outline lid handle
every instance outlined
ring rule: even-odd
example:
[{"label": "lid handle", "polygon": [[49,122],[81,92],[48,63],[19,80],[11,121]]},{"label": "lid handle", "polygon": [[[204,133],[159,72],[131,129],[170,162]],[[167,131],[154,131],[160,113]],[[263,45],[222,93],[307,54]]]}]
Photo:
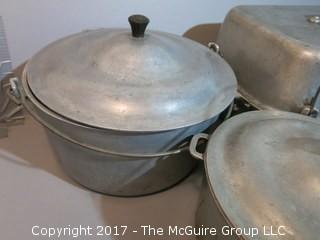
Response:
[{"label": "lid handle", "polygon": [[146,16],[142,15],[133,15],[129,17],[128,20],[131,26],[132,34],[133,37],[140,38],[144,37],[144,34],[147,26],[149,22],[149,20]]}]

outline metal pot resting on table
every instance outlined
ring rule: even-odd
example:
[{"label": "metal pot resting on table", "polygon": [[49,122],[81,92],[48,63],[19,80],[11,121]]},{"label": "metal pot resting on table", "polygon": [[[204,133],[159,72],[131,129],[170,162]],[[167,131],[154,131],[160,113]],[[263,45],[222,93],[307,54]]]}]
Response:
[{"label": "metal pot resting on table", "polygon": [[288,111],[319,117],[320,101],[320,6],[239,6],[234,8],[228,13],[221,27],[217,41],[223,53],[224,57],[234,70],[239,84],[239,92],[252,105],[259,109],[279,110]]},{"label": "metal pot resting on table", "polygon": [[79,183],[95,191],[120,196],[131,196],[148,194],[165,189],[175,184],[188,175],[197,162],[188,154],[188,140],[193,135],[203,131],[216,121],[217,117],[232,101],[236,93],[236,81],[232,70],[222,58],[208,48],[188,39],[172,34],[155,31],[145,31],[149,19],[140,15],[130,16],[131,31],[127,29],[101,29],[82,32],[59,40],[46,47],[29,60],[25,68],[18,93],[26,109],[42,124],[47,128],[52,143],[66,172]]},{"label": "metal pot resting on table", "polygon": [[[307,240],[319,239],[320,227],[320,122],[315,119],[295,113],[271,111],[252,111],[235,116],[221,124],[210,137],[206,134],[202,133],[194,136],[190,145],[190,151],[194,157],[204,160],[207,178],[203,183],[202,194],[196,218],[196,226],[202,228],[214,228],[218,231],[216,236],[204,235],[198,238],[205,240],[214,239],[233,240],[237,239],[282,240],[300,239]],[[209,140],[204,154],[198,152],[195,147],[198,141],[203,138]]]}]

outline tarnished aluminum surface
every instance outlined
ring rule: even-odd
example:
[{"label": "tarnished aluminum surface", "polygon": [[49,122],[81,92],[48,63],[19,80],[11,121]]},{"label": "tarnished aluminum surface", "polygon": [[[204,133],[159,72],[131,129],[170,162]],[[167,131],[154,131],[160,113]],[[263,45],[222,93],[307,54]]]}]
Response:
[{"label": "tarnished aluminum surface", "polygon": [[117,131],[108,129],[96,128],[76,123],[50,111],[33,97],[29,91],[24,73],[19,88],[21,91],[21,99],[24,107],[39,123],[43,124],[48,132],[49,138],[54,150],[57,154],[60,162],[68,175],[82,185],[95,191],[111,195],[122,196],[139,196],[158,192],[168,188],[176,184],[187,176],[195,166],[197,162],[187,151],[179,151],[178,154],[168,154],[160,156],[154,156],[160,153],[176,152],[176,150],[184,148],[180,145],[187,143],[191,136],[203,131],[216,121],[218,116],[211,119],[192,126],[165,131],[155,132],[139,132]]},{"label": "tarnished aluminum surface", "polygon": [[187,151],[182,151],[178,154],[172,154],[167,156],[151,157],[136,157],[135,154],[150,154],[162,152],[166,152],[172,149],[176,149],[191,136],[208,128],[216,119],[212,119],[193,126],[176,129],[169,131],[138,133],[134,132],[116,131],[104,129],[86,127],[82,125],[59,119],[44,112],[32,105],[31,101],[24,103],[24,106],[30,105],[27,109],[35,118],[35,115],[42,120],[67,136],[87,145],[95,146],[99,148],[121,153],[128,153],[133,156],[124,156],[107,154],[89,149],[65,139],[54,132],[50,128],[46,128],[49,138],[63,168],[68,174],[72,178],[82,185],[95,191],[111,195],[122,196],[140,196],[164,190],[174,185],[186,177],[196,165],[197,161],[191,157]]},{"label": "tarnished aluminum surface", "polygon": [[[206,154],[206,168],[211,192],[219,207],[232,225],[240,228],[257,227],[260,233],[263,233],[263,226],[272,226],[276,229],[282,225],[281,232],[286,235],[269,236],[261,235],[255,238],[260,240],[273,239],[290,240],[295,239],[314,240],[319,238],[320,230],[320,127],[319,121],[299,114],[273,111],[254,111],[238,115],[223,123],[213,134],[208,143]],[[245,240],[252,238],[244,236]]]},{"label": "tarnished aluminum surface", "polygon": [[226,60],[234,70],[238,80],[240,93],[252,104],[261,109],[274,109],[313,114],[312,110],[318,112],[320,108],[320,98],[316,102],[317,92],[320,88],[320,25],[317,21],[317,16],[320,12],[320,6],[240,6],[232,9],[228,14],[219,32],[218,41]]},{"label": "tarnished aluminum surface", "polygon": [[179,128],[196,124],[216,116],[230,104],[236,93],[236,80],[232,70],[224,60],[214,52],[198,43],[176,35],[153,31],[147,31],[144,37],[136,38],[131,36],[130,30],[124,29],[101,29],[79,33],[68,37],[51,44],[36,55],[27,63],[26,72],[29,86],[35,96],[51,110],[71,120],[91,126],[116,130],[133,131],[159,131]]}]

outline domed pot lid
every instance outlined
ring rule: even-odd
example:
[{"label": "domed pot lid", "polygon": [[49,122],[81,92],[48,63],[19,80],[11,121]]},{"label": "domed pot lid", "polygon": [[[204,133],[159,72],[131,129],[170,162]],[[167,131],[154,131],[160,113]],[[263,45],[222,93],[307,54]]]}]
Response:
[{"label": "domed pot lid", "polygon": [[[262,111],[260,112],[249,112],[232,118],[221,125],[214,133],[208,143],[206,159],[206,165],[210,188],[218,204],[229,221],[234,227],[249,228],[255,227],[259,228],[259,235],[255,239],[263,240],[278,239],[299,239],[310,240],[319,239],[320,226],[320,124],[318,120],[293,113]],[[270,236],[264,235],[264,226],[267,235],[272,225],[274,233],[286,233],[282,236]],[[251,237],[243,236],[247,239]]]},{"label": "domed pot lid", "polygon": [[209,49],[191,40],[172,34],[154,31],[144,32],[149,20],[145,16],[135,15],[128,18],[133,29],[101,29],[83,32],[73,35],[57,41],[44,48],[29,61],[25,69],[26,77],[30,90],[38,100],[50,110],[66,118],[86,125],[117,130],[132,131],[157,131],[173,129],[192,125],[207,120],[223,111],[232,101],[236,93],[236,81],[233,71],[223,59]]}]

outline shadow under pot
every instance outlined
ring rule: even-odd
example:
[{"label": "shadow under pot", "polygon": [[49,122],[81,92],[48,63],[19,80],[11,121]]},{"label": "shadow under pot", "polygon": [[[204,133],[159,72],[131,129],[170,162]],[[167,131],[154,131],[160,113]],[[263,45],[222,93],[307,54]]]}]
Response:
[{"label": "shadow under pot", "polygon": [[26,65],[18,88],[20,97],[25,108],[48,130],[52,145],[57,153],[64,169],[71,177],[84,186],[98,192],[120,196],[138,196],[157,192],[170,187],[182,180],[191,172],[197,162],[188,152],[189,139],[194,135],[202,132],[215,122],[220,113],[228,107],[236,94],[237,83],[232,70],[221,57],[209,49],[195,42],[173,34],[154,31],[144,31],[149,20],[145,17],[138,14],[129,18],[132,29],[100,29],[78,33],[54,42],[31,58]]},{"label": "shadow under pot", "polygon": [[[196,217],[196,224],[198,228],[213,228],[211,236],[208,232],[197,237],[202,240],[217,239],[225,240],[230,239],[238,239],[281,240],[296,239],[313,240],[318,238],[320,226],[319,190],[320,176],[320,124],[318,120],[300,114],[272,111],[252,111],[235,116],[223,123],[210,137],[204,133],[194,136],[190,145],[190,152],[194,157],[205,160],[206,179],[203,183],[199,205]],[[201,138],[208,139],[206,151],[203,155],[196,150],[197,143]]]}]

